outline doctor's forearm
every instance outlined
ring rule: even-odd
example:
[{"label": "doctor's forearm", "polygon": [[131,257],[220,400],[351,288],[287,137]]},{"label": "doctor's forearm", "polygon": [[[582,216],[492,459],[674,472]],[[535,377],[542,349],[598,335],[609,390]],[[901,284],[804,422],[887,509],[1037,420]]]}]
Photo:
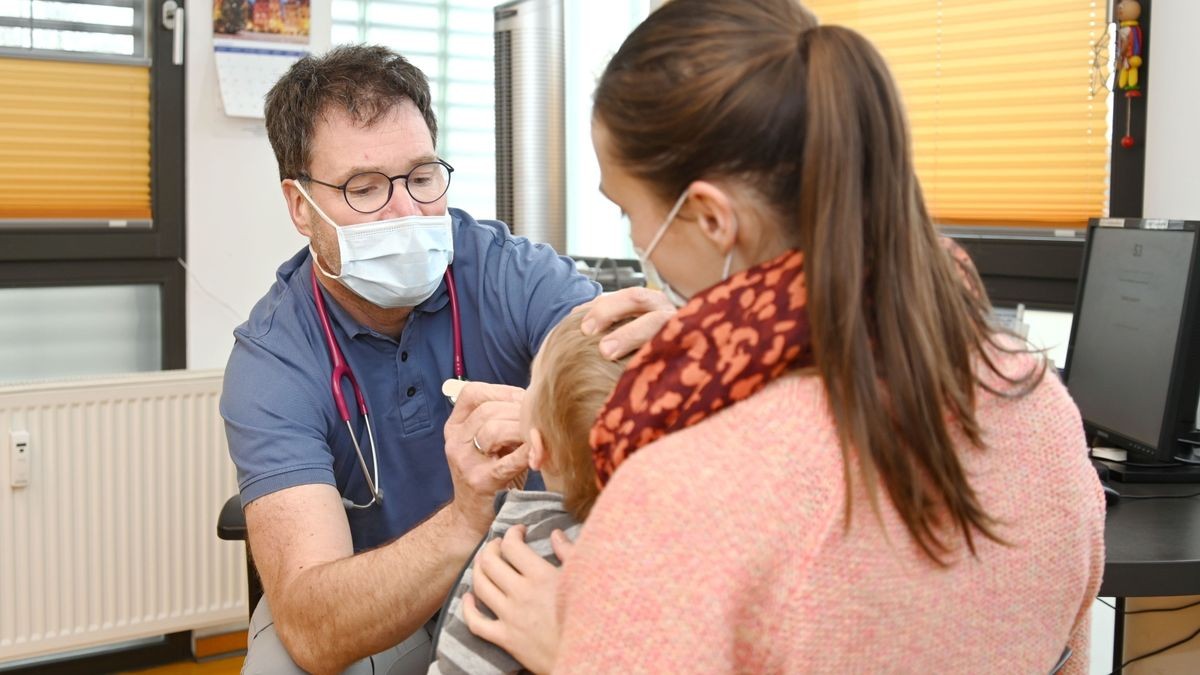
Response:
[{"label": "doctor's forearm", "polygon": [[446,507],[396,541],[368,552],[299,571],[271,600],[279,636],[295,662],[310,673],[340,672],[353,662],[397,644],[420,628],[441,605],[462,567],[483,535]]}]

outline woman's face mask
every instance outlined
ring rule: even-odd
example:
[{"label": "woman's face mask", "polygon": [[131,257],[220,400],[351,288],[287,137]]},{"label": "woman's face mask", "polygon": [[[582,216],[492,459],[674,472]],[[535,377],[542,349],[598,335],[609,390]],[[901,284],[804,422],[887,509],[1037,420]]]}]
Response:
[{"label": "woman's face mask", "polygon": [[453,258],[452,218],[449,214],[432,216],[418,215],[339,226],[320,209],[297,181],[296,187],[323,220],[334,228],[338,240],[341,263],[340,275],[332,275],[324,269],[311,247],[315,268],[327,277],[338,280],[353,292],[374,305],[384,308],[414,307],[434,294]]},{"label": "woman's face mask", "polygon": [[[670,225],[676,217],[689,196],[689,192],[685,189],[665,218],[645,251],[638,248],[635,243],[633,248],[641,264],[648,283],[661,289],[676,307],[683,307],[690,298],[681,294],[665,279],[660,276],[650,257],[662,239]],[[726,258],[721,279],[722,281],[728,278],[730,272],[733,256],[732,248]]]}]

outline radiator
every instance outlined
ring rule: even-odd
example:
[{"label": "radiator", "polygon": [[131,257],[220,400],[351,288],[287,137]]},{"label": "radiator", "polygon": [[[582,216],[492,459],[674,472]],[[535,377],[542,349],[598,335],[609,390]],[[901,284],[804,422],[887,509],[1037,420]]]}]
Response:
[{"label": "radiator", "polygon": [[[243,544],[217,540],[215,526],[220,507],[237,489],[218,409],[220,371],[174,371],[125,377],[0,387],[0,437],[5,453],[0,460],[0,667],[6,662],[245,620],[247,609],[245,550]],[[28,433],[28,485],[14,487],[16,443],[23,440]]]}]

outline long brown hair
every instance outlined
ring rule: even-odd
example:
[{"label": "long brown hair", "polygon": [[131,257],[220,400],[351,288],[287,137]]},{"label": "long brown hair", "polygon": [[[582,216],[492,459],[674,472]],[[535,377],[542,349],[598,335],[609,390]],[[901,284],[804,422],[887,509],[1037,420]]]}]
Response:
[{"label": "long brown hair", "polygon": [[[972,268],[959,266],[940,243],[924,203],[912,163],[909,132],[898,91],[882,57],[866,39],[845,27],[817,27],[815,17],[794,0],[669,0],[633,32],[608,65],[596,89],[594,114],[610,136],[619,162],[667,201],[698,179],[730,178],[757,190],[796,248],[804,253],[814,354],[845,455],[856,449],[864,481],[876,503],[875,485],[881,481],[906,526],[925,554],[940,563],[954,547],[947,524],[975,551],[974,530],[997,542],[996,522],[985,512],[966,475],[955,445],[954,426],[978,449],[983,447],[975,412],[976,358],[1013,387],[1006,395],[1021,396],[1041,381],[1045,363],[1016,378],[1002,374],[990,355],[1002,347],[987,319],[991,309]],[[853,479],[847,462],[847,496]]]}]

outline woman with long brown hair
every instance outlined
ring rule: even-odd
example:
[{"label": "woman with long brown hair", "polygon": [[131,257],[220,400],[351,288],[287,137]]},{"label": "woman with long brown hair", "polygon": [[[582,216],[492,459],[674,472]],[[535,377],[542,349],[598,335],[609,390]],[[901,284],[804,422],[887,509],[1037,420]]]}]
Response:
[{"label": "woman with long brown hair", "polygon": [[[467,613],[473,631],[504,646],[534,670],[576,671],[731,672],[858,671],[1049,672],[1069,645],[1068,671],[1086,672],[1089,609],[1102,573],[1104,501],[1095,473],[1089,465],[1078,411],[1041,356],[989,324],[990,303],[964,254],[940,240],[926,209],[912,163],[909,134],[898,91],[882,58],[869,42],[851,30],[817,23],[795,0],[669,0],[633,32],[609,64],[596,89],[593,134],[605,194],[629,215],[632,237],[648,270],[683,307],[636,356],[590,434],[603,491],[560,577],[529,559],[514,533],[477,566],[478,595],[500,618]],[[543,610],[556,584],[560,614]]]}]

